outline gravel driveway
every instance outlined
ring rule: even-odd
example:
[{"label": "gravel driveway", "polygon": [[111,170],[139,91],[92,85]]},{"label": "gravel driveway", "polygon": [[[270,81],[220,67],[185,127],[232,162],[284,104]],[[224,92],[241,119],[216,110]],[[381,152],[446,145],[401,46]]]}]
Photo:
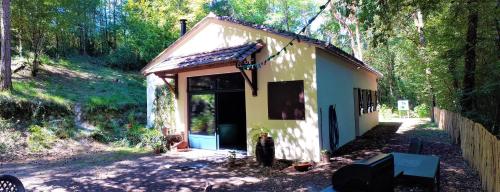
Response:
[{"label": "gravel driveway", "polygon": [[[441,131],[423,129],[416,126],[423,122],[409,121],[398,128],[398,124],[384,125],[374,129],[352,143],[345,146],[335,154],[334,160],[331,164],[317,165],[314,169],[304,173],[295,172],[292,167],[267,169],[256,166],[250,158],[242,158],[242,154],[236,162],[237,166],[227,166],[226,159],[227,151],[214,151],[195,150],[188,152],[157,155],[149,153],[139,153],[123,151],[107,151],[76,155],[56,160],[40,160],[21,162],[0,163],[0,174],[11,174],[19,177],[29,191],[202,191],[209,186],[215,191],[318,191],[329,185],[331,174],[343,165],[349,164],[356,160],[373,156],[380,152],[407,151],[408,137],[422,137],[424,141],[424,153],[440,155],[441,159],[441,191],[480,191],[480,182],[476,173],[461,159],[459,147],[446,143],[447,136]],[[417,187],[407,188],[399,186],[396,191],[422,191]]]}]

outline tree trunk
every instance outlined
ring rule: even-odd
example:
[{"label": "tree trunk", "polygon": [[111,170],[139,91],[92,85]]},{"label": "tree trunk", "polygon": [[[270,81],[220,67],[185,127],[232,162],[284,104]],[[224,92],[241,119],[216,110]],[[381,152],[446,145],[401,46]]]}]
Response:
[{"label": "tree trunk", "polygon": [[430,100],[430,112],[431,122],[434,122],[434,108],[436,103],[433,85],[432,82],[432,71],[427,58],[427,54],[425,53],[426,41],[424,30],[424,19],[422,13],[420,9],[417,9],[413,15],[415,27],[417,28],[418,36],[419,40],[418,42],[420,47],[419,52],[420,56],[425,63],[426,67],[426,79],[429,92]]},{"label": "tree trunk", "polygon": [[19,57],[23,58],[21,57],[23,57],[22,51],[23,53],[22,38],[22,34],[21,30],[19,30],[18,37],[18,51]]},{"label": "tree trunk", "polygon": [[[455,90],[459,90],[459,80],[457,72],[456,60],[455,59],[451,59],[448,63],[447,69],[448,67],[448,73],[451,75],[452,79],[452,85],[454,89]],[[448,55],[449,59],[450,58],[454,56]]]},{"label": "tree trunk", "polygon": [[466,41],[465,49],[466,47],[464,74],[462,98],[462,107],[461,112],[469,112],[473,111],[474,107],[474,97],[473,92],[475,88],[475,79],[476,57],[476,53],[477,33],[478,15],[477,4],[478,4],[477,0],[468,0],[467,7],[469,12],[468,19],[468,25]]},{"label": "tree trunk", "polygon": [[394,105],[393,101],[397,98],[396,91],[395,69],[395,58],[394,54],[390,51],[389,47],[388,43],[386,46],[387,52],[389,56],[388,68],[389,88],[390,102],[392,107]]},{"label": "tree trunk", "polygon": [[2,20],[1,31],[1,44],[2,42],[1,49],[1,64],[3,69],[1,70],[2,72],[2,81],[0,85],[0,90],[9,90],[12,88],[11,75],[11,63],[10,34],[10,0],[2,0],[2,17],[1,22]]},{"label": "tree trunk", "polygon": [[285,17],[286,30],[289,31],[290,31],[289,13],[289,9],[287,1],[285,1],[287,0],[283,1],[284,5]]},{"label": "tree trunk", "polygon": [[[357,17],[358,9],[358,5],[354,4],[353,5],[353,13],[351,13],[352,20],[354,21],[355,25],[355,30],[356,42],[358,51],[358,56],[357,58],[362,61],[363,61],[363,51],[361,37],[361,33],[359,29],[359,20]],[[362,1],[360,0],[359,2],[359,6],[363,5],[362,4]]]},{"label": "tree trunk", "polygon": [[80,26],[80,55],[84,55],[88,54],[86,52],[86,32],[85,25],[83,22]]},{"label": "tree trunk", "polygon": [[417,10],[414,15],[414,19],[415,25],[417,29],[417,31],[419,35],[419,45],[423,47],[424,45],[425,47],[426,42],[424,34],[424,23],[423,16],[420,9],[417,9]]},{"label": "tree trunk", "polygon": [[34,57],[32,67],[31,76],[36,77],[38,72],[39,66],[40,65],[39,56],[42,52],[42,44],[44,36],[44,31],[43,31],[38,28],[33,31],[32,40],[32,52],[34,53]]},{"label": "tree trunk", "polygon": [[359,23],[357,19],[356,20],[355,22],[356,24],[355,28],[356,38],[358,53],[358,59],[362,61],[363,61],[362,45],[361,40],[361,34],[359,28]]},{"label": "tree trunk", "polygon": [[[355,13],[357,9],[356,5],[353,5],[353,13],[349,14],[352,16],[346,17],[342,16],[342,14],[338,11],[334,2],[332,0],[331,5],[331,12],[334,17],[344,29],[346,29],[350,40],[350,44],[353,54],[357,59],[362,60],[362,52],[361,54],[362,49],[361,44],[361,36],[359,31],[359,27],[358,20],[355,15]],[[356,23],[355,32],[350,28],[350,23]]]},{"label": "tree trunk", "polygon": [[[500,51],[500,20],[498,18],[498,14],[495,18],[495,23],[497,34],[496,42],[497,46],[497,52]],[[500,0],[497,0],[496,9],[497,10],[499,10],[500,8]],[[499,56],[500,58],[500,55]]]}]

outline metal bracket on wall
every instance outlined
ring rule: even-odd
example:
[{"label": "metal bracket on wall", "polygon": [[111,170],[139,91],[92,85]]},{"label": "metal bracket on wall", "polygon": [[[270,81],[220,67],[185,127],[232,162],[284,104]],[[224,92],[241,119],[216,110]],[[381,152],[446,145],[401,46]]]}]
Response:
[{"label": "metal bracket on wall", "polygon": [[[253,96],[257,96],[258,89],[257,82],[258,84],[257,78],[258,80],[257,73],[257,69],[251,69],[251,80],[242,68],[240,68],[240,71],[245,80],[250,86],[252,90],[252,94]],[[252,63],[255,63],[256,60],[256,56],[254,52],[251,56]]]},{"label": "metal bracket on wall", "polygon": [[[166,76],[168,75],[155,74],[162,79],[167,86],[169,90],[173,93],[174,93],[176,99],[177,99],[179,94],[178,91],[178,74],[172,75]],[[174,85],[173,85],[166,79],[172,79]]]}]

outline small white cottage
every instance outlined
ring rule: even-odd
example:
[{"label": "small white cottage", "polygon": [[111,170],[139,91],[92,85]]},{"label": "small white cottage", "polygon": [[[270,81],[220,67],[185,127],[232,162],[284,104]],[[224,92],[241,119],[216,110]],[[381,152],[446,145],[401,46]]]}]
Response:
[{"label": "small white cottage", "polygon": [[[251,129],[266,127],[274,137],[275,143],[276,158],[320,161],[321,149],[334,150],[366,132],[378,124],[377,99],[377,79],[382,75],[369,66],[331,44],[299,35],[241,21],[228,17],[209,15],[186,33],[184,20],[181,29],[182,36],[140,71],[147,77],[147,90],[148,126],[152,126],[155,121],[154,109],[155,91],[157,86],[167,86],[175,95],[175,124],[172,128],[179,132],[184,132],[190,147],[215,150],[224,149],[240,149],[252,154]],[[259,68],[241,69],[241,65],[247,63],[260,63],[273,54],[280,50],[292,39],[297,37],[300,39],[287,48],[286,52],[277,56]]]}]

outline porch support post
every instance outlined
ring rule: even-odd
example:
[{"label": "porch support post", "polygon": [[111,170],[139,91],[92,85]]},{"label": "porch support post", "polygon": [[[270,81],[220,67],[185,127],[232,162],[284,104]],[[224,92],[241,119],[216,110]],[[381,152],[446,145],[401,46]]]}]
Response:
[{"label": "porch support post", "polygon": [[[252,94],[254,97],[258,95],[257,93],[258,91],[257,78],[258,80],[258,69],[256,68],[251,69],[251,80],[248,76],[243,68],[244,67],[238,67],[239,64],[243,64],[247,62],[246,61],[244,62],[239,61],[242,63],[237,63],[236,66],[240,71],[245,80],[251,88],[252,90]],[[252,53],[250,63],[256,63],[256,53]]]},{"label": "porch support post", "polygon": [[179,88],[178,83],[179,85],[178,78],[178,74],[175,74],[174,77],[174,90],[175,98],[178,99],[179,95],[179,90],[178,86]]},{"label": "porch support post", "polygon": [[252,94],[253,96],[257,96],[258,87],[257,84],[258,83],[257,78],[257,69],[253,69],[251,70],[252,78]]},{"label": "porch support post", "polygon": [[[252,80],[252,94],[253,96],[257,96],[258,86],[257,87],[258,83],[257,71],[258,69],[255,68],[251,70]],[[251,57],[252,63],[256,63],[256,54],[254,53],[252,53]]]},{"label": "porch support post", "polygon": [[[245,80],[250,86],[252,90],[252,94],[253,96],[257,96],[257,85],[256,83],[257,71],[252,70],[252,80],[250,80],[250,79],[247,75],[243,69],[240,69],[240,71]],[[255,75],[255,80],[254,78]]]}]

